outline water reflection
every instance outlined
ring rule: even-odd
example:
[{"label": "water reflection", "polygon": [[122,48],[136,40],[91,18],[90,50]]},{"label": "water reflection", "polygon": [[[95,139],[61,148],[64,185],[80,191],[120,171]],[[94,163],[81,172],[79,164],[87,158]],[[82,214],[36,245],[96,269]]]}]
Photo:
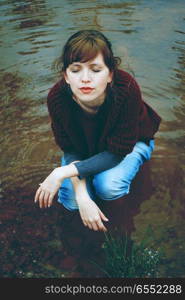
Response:
[{"label": "water reflection", "polygon": [[154,248],[160,246],[165,249],[166,259],[160,270],[161,276],[184,277],[184,212],[184,193],[183,189],[184,167],[184,74],[185,57],[184,52],[183,12],[181,1],[159,1],[148,3],[148,1],[90,1],[87,6],[86,1],[42,1],[0,1],[1,17],[1,43],[2,55],[0,85],[1,135],[0,170],[2,174],[0,184],[0,200],[1,210],[0,217],[1,277],[49,277],[102,276],[101,272],[88,260],[103,260],[102,244],[104,237],[101,233],[89,232],[82,224],[78,213],[73,214],[66,212],[57,202],[49,211],[39,210],[33,203],[33,197],[39,182],[55,167],[59,164],[61,152],[54,142],[50,126],[46,104],[46,97],[49,89],[56,80],[56,76],[50,68],[53,61],[60,53],[61,47],[71,33],[78,29],[91,28],[102,30],[112,42],[116,53],[123,59],[123,67],[128,70],[132,69],[142,88],[144,98],[161,114],[163,121],[159,132],[156,137],[156,148],[151,163],[146,164],[136,178],[129,196],[101,207],[111,220],[110,230],[116,228],[127,231],[136,241],[141,240],[143,233],[148,225],[152,225],[154,234],[153,241]]}]

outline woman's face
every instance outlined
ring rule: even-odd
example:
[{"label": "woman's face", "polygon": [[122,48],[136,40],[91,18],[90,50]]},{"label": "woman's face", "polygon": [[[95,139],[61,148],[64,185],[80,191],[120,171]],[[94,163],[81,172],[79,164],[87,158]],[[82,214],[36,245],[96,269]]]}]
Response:
[{"label": "woman's face", "polygon": [[78,62],[74,62],[69,65],[64,76],[66,81],[70,86],[74,96],[78,99],[84,102],[90,102],[104,95],[104,93],[108,83],[112,82],[112,74],[106,65],[105,65],[103,57],[100,52],[93,60],[84,63]]}]

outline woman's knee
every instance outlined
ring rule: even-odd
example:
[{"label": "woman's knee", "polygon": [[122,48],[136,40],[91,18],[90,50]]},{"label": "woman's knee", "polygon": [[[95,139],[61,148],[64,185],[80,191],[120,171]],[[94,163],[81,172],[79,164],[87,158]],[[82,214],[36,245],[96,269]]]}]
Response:
[{"label": "woman's knee", "polygon": [[79,209],[75,199],[73,198],[69,199],[71,198],[65,199],[67,198],[62,197],[62,195],[58,195],[58,202],[64,206],[67,210],[72,211],[77,210]]},{"label": "woman's knee", "polygon": [[148,145],[145,143],[141,141],[138,141],[134,147],[132,153],[138,154],[144,159],[143,162],[150,159],[153,151],[154,151],[155,145],[155,143],[153,139],[151,139],[149,143],[149,145]]},{"label": "woman's knee", "polygon": [[101,173],[95,176],[94,175],[93,183],[96,193],[102,200],[115,200],[128,194],[130,189],[130,185],[127,181],[121,180],[123,181],[120,181],[108,174],[106,177],[104,171],[101,175]]}]

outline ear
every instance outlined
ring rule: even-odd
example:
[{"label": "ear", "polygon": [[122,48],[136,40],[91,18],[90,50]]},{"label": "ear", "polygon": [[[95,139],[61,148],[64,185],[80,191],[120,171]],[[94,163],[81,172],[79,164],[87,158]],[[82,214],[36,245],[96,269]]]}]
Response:
[{"label": "ear", "polygon": [[63,73],[64,77],[64,78],[67,84],[69,84],[68,77],[66,72]]},{"label": "ear", "polygon": [[107,82],[110,83],[112,82],[113,78],[113,71],[111,72],[109,72],[109,74]]}]

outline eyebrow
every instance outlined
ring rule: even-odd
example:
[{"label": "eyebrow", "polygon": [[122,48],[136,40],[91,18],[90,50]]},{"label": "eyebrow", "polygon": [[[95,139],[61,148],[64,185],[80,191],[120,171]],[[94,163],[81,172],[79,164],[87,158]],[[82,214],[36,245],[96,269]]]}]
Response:
[{"label": "eyebrow", "polygon": [[[81,66],[82,63],[75,62],[71,64],[73,65],[71,66]],[[92,66],[102,66],[102,64],[98,64],[93,63],[88,65]]]}]

